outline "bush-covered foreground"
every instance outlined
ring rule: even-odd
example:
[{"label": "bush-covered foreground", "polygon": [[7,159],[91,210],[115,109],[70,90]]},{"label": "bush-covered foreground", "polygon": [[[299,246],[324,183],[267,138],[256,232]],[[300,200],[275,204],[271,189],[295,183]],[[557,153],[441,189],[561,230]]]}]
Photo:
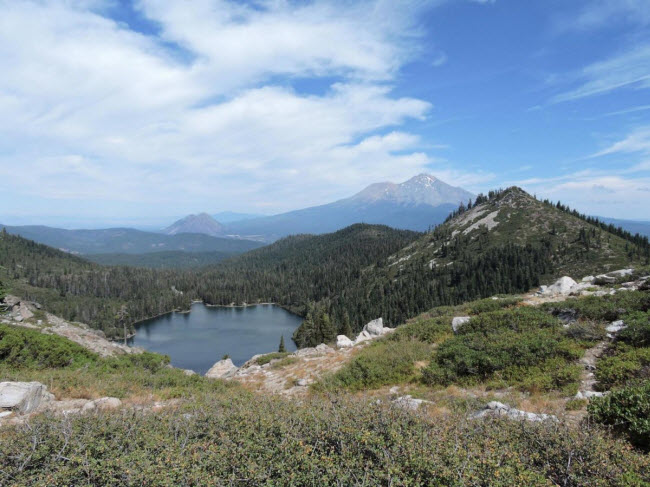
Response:
[{"label": "bush-covered foreground", "polygon": [[246,395],[232,392],[173,412],[92,415],[63,419],[37,418],[29,425],[5,430],[0,433],[0,484],[10,486],[119,486],[256,485],[462,486],[470,485],[497,486],[643,486],[650,478],[649,458],[635,453],[623,443],[609,439],[595,428],[571,429],[559,423],[534,424],[507,420],[468,421],[462,412],[440,420],[372,403],[338,398],[332,401],[322,399],[302,404],[271,398],[257,398],[254,402]]},{"label": "bush-covered foreground", "polygon": [[650,380],[640,385],[626,387],[614,391],[610,394],[592,401],[588,408],[591,418],[597,422],[611,426],[615,430],[627,436],[633,444],[650,452]]}]

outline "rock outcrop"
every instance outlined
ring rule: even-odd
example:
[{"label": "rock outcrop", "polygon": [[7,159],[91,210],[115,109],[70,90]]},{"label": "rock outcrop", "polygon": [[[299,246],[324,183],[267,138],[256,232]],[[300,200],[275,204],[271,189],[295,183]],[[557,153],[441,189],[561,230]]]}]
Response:
[{"label": "rock outcrop", "polygon": [[142,349],[131,347],[115,342],[106,339],[104,333],[99,330],[94,330],[82,323],[71,323],[61,318],[46,312],[44,324],[42,320],[35,320],[35,312],[41,308],[40,304],[24,300],[14,296],[6,296],[3,303],[10,311],[10,315],[0,321],[3,323],[38,330],[45,334],[55,334],[68,339],[104,357],[134,353],[141,353]]},{"label": "rock outcrop", "polygon": [[460,328],[463,325],[470,321],[471,318],[469,316],[465,316],[463,317],[454,317],[452,321],[452,329],[454,333],[457,333]]},{"label": "rock outcrop", "polygon": [[90,401],[83,405],[82,410],[83,412],[96,411],[102,411],[113,410],[118,408],[122,406],[122,403],[120,399],[113,397],[104,397],[91,401]]},{"label": "rock outcrop", "polygon": [[484,409],[470,416],[471,419],[479,419],[491,416],[494,417],[504,417],[510,419],[531,421],[532,422],[538,422],[550,420],[557,421],[557,417],[552,415],[531,413],[514,408],[497,401],[492,401],[486,405]]},{"label": "rock outcrop", "polygon": [[38,382],[0,382],[0,412],[14,412],[22,414],[27,414],[32,412],[39,408],[43,404],[54,400],[54,396],[48,392],[46,386]]},{"label": "rock outcrop", "polygon": [[339,348],[348,348],[354,346],[354,342],[344,335],[339,335],[337,336],[336,347]]},{"label": "rock outcrop", "polygon": [[393,400],[392,403],[395,406],[402,409],[414,411],[419,409],[423,404],[429,404],[432,402],[422,399],[413,398],[411,395],[404,395],[406,396],[401,396]]},{"label": "rock outcrop", "polygon": [[205,377],[213,379],[223,379],[232,377],[238,370],[238,366],[237,368],[229,357],[221,360],[217,362],[206,372]]},{"label": "rock outcrop", "polygon": [[380,318],[373,320],[366,324],[355,340],[351,340],[344,335],[339,335],[337,338],[337,348],[349,348],[364,342],[378,338],[394,331],[394,328],[386,327],[383,326],[383,320],[380,316]]},{"label": "rock outcrop", "polygon": [[578,285],[572,278],[567,276],[563,276],[550,286],[543,286],[540,290],[541,295],[567,295],[571,293]]}]

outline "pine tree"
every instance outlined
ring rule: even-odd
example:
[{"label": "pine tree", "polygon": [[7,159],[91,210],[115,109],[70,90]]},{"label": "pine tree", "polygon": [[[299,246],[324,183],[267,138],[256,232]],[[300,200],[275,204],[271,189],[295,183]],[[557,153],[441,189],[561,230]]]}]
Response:
[{"label": "pine tree", "polygon": [[286,353],[285,343],[284,341],[284,337],[282,334],[280,342],[278,349],[278,352],[281,353]]},{"label": "pine tree", "polygon": [[336,338],[336,329],[331,320],[328,314],[323,311],[321,315],[319,320],[320,324],[320,333],[321,337],[320,343],[326,343],[333,342]]},{"label": "pine tree", "polygon": [[343,316],[343,321],[341,331],[341,333],[351,339],[353,335],[353,332],[351,327],[350,318],[348,312],[346,311]]}]

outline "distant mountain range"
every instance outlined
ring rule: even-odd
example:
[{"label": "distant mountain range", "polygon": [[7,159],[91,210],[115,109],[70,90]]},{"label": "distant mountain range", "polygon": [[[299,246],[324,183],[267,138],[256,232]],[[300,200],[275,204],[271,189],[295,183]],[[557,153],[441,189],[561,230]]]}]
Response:
[{"label": "distant mountain range", "polygon": [[212,252],[241,253],[262,246],[259,242],[221,238],[199,233],[185,233],[174,235],[168,235],[125,228],[104,229],[96,230],[71,230],[55,228],[44,226],[6,226],[0,225],[0,228],[6,228],[7,232],[75,254],[101,254],[108,253],[131,254],[140,254],[165,251]]},{"label": "distant mountain range", "polygon": [[469,201],[474,195],[464,189],[452,186],[430,175],[420,174],[401,184],[387,182],[372,184],[354,196],[328,204],[302,209],[276,215],[256,217],[249,215],[245,218],[228,222],[218,221],[207,214],[191,215],[176,222],[162,232],[168,234],[177,234],[185,232],[197,232],[215,236],[227,236],[271,242],[288,235],[297,234],[320,234],[332,232],[356,223],[383,224],[394,228],[423,231],[442,222],[460,203]]},{"label": "distant mountain range", "polygon": [[[193,266],[216,262],[233,255],[251,250],[289,235],[331,233],[356,223],[381,224],[398,229],[424,231],[443,222],[459,204],[475,198],[473,194],[461,188],[452,186],[428,174],[420,174],[400,184],[388,182],[372,184],[353,196],[330,203],[270,216],[231,212],[193,214],[179,220],[160,232],[151,232],[125,228],[117,228],[94,230],[69,230],[43,226],[6,226],[8,232],[75,254],[95,255],[110,254],[96,257],[96,262],[118,264],[132,264],[138,261],[128,255],[158,253],[149,257],[140,264],[155,267]],[[600,218],[604,222],[613,224],[635,234],[650,236],[650,222]],[[193,252],[206,254],[186,259],[177,252]]]}]

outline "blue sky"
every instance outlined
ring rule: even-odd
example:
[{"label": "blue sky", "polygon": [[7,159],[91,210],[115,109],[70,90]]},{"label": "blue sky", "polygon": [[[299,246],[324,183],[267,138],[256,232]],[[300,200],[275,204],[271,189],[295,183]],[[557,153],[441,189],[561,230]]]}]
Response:
[{"label": "blue sky", "polygon": [[194,0],[186,3],[157,0],[0,0],[0,222],[8,224],[40,223],[73,227],[116,225],[163,225],[171,218],[194,212],[242,211],[268,214],[327,202],[353,194],[374,181],[403,181],[424,171],[475,192],[516,184],[539,196],[563,201],[582,211],[602,216],[650,220],[650,0],[482,0],[252,1]]}]

